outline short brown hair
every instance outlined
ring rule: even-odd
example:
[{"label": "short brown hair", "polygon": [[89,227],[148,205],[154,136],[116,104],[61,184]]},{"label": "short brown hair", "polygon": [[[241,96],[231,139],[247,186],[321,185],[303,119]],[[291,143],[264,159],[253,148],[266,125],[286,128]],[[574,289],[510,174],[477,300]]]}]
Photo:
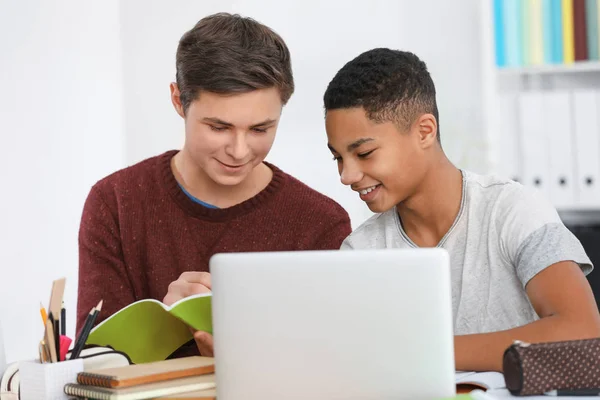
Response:
[{"label": "short brown hair", "polygon": [[280,92],[282,103],[286,104],[294,90],[294,84],[289,50],[281,37],[268,27],[252,19],[226,13],[218,13],[203,18],[189,31],[184,34],[179,42],[176,55],[176,80],[180,93],[181,101],[185,112],[202,90],[222,94],[243,93],[259,89],[277,87]]}]

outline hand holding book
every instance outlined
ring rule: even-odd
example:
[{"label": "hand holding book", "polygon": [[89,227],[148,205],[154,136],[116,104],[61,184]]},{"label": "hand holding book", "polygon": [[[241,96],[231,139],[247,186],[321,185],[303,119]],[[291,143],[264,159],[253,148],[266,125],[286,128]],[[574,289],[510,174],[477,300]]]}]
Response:
[{"label": "hand holding book", "polygon": [[194,339],[198,348],[199,352],[201,356],[212,357],[214,356],[214,352],[213,337],[210,333],[202,331],[195,331],[194,334]]},{"label": "hand holding book", "polygon": [[211,293],[211,280],[210,273],[206,272],[201,272],[191,271],[182,273],[178,279],[170,284],[168,288],[168,291],[163,300],[164,305],[169,306],[185,298],[195,295],[207,293]]},{"label": "hand holding book", "polygon": [[[183,272],[178,279],[170,284],[167,295],[163,298],[163,303],[169,306],[178,301],[187,297],[199,294],[207,293],[211,293],[211,280],[210,273],[206,272],[192,272]],[[196,344],[198,348],[200,355],[211,357],[213,356],[213,336],[208,332],[192,330]]]}]

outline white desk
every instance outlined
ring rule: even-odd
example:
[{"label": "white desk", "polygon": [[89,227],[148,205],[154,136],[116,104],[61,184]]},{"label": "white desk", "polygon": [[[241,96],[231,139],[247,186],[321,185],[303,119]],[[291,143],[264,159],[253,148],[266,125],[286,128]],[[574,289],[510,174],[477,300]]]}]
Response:
[{"label": "white desk", "polygon": [[509,399],[536,400],[573,400],[598,399],[598,396],[578,396],[570,397],[538,396],[512,396],[507,389],[497,389],[482,393],[471,393],[473,400],[484,400]]}]

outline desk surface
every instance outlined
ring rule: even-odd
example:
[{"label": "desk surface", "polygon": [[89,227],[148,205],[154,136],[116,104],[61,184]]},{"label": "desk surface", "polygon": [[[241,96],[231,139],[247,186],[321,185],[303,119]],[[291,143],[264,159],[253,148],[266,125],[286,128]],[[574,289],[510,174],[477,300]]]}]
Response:
[{"label": "desk surface", "polygon": [[508,399],[510,398],[515,399],[519,398],[529,400],[547,400],[551,399],[570,400],[598,399],[598,396],[593,396],[589,397],[587,396],[565,397],[539,396],[530,396],[522,397],[512,396],[507,389],[495,389],[482,394],[484,396],[472,396],[473,400],[483,400]]}]

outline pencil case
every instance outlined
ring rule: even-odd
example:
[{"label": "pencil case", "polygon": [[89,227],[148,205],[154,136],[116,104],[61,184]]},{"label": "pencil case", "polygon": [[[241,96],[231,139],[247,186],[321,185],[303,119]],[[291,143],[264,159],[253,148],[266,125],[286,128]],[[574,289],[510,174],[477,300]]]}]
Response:
[{"label": "pencil case", "polygon": [[541,395],[553,390],[575,390],[600,388],[600,338],[532,344],[516,341],[505,352],[503,358],[503,371],[507,389],[515,396]]}]

